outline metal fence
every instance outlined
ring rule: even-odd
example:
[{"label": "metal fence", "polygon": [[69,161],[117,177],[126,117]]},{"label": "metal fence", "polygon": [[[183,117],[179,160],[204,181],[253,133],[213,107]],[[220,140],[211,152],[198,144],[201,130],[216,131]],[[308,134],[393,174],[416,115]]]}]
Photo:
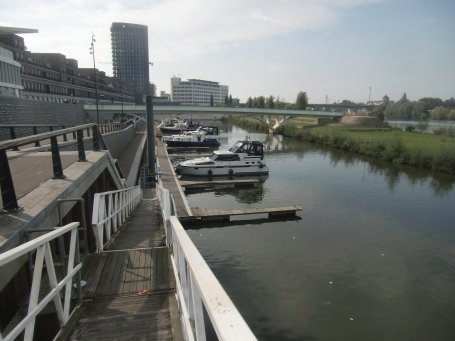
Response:
[{"label": "metal fence", "polygon": [[[71,297],[73,278],[76,275],[76,285],[77,289],[78,303],[81,303],[81,283],[80,270],[82,266],[79,255],[79,249],[78,222],[74,222],[58,228],[54,230],[4,253],[0,254],[0,269],[20,257],[27,254],[36,252],[34,269],[28,309],[28,313],[17,326],[6,335],[0,334],[0,340],[10,341],[14,340],[25,330],[24,337],[24,341],[32,341],[34,332],[35,322],[37,315],[52,301],[54,302],[60,324],[63,326],[67,323],[71,310]],[[66,274],[59,282],[56,274],[51,247],[51,242],[67,233],[70,233],[70,246],[67,264]],[[50,287],[45,297],[39,300],[41,291],[43,291],[41,279],[44,267],[46,268],[49,280]]]},{"label": "metal fence", "polygon": [[171,260],[176,280],[177,291],[176,296],[179,307],[180,319],[185,340],[191,340],[202,341],[206,340],[203,306],[205,308],[219,340],[240,340],[244,341],[257,340],[252,332],[193,243],[175,215],[172,215],[173,207],[173,200],[168,191],[158,184],[157,189],[161,207],[166,234],[166,244],[173,249]]},{"label": "metal fence", "polygon": [[97,251],[98,252],[102,252],[105,246],[105,242],[109,242],[113,233],[115,233],[128,217],[133,210],[140,202],[142,198],[142,191],[139,185],[126,189],[100,193],[96,193],[94,196],[92,220],[92,225],[94,233]]}]

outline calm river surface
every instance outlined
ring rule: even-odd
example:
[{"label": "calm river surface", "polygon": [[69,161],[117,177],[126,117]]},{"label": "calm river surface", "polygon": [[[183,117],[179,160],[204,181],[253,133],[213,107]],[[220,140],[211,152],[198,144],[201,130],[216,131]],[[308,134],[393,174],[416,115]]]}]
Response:
[{"label": "calm river surface", "polygon": [[[403,167],[292,139],[251,133],[252,139],[264,141],[268,147],[266,162],[270,169],[270,177],[258,188],[222,190],[188,193],[189,205],[217,209],[233,209],[297,205],[303,207],[296,218],[278,221],[242,219],[222,225],[201,226],[188,230],[189,235],[259,340],[413,340],[455,340],[455,176],[408,167]],[[236,127],[221,125],[223,140],[221,149],[226,149],[249,133]]]}]

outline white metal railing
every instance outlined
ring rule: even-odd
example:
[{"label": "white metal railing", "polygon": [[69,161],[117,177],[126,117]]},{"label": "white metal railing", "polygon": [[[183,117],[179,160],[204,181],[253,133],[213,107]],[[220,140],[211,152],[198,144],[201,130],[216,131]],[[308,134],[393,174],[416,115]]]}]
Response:
[{"label": "white metal railing", "polygon": [[126,189],[100,193],[95,193],[94,198],[92,220],[92,226],[94,233],[97,251],[98,252],[102,252],[104,248],[104,240],[109,241],[112,235],[125,221],[133,210],[140,202],[142,198],[142,191],[139,185]]},{"label": "white metal railing", "polygon": [[157,189],[161,207],[166,234],[166,244],[172,247],[171,261],[176,279],[176,296],[179,307],[180,317],[184,339],[200,341],[206,340],[203,310],[204,305],[219,340],[240,340],[244,341],[257,340],[248,326],[197,249],[180,223],[176,216],[171,215],[173,203],[167,190],[158,185]]},{"label": "white metal railing", "polygon": [[[67,323],[70,313],[70,307],[72,284],[73,277],[77,274],[76,279],[79,303],[81,298],[80,268],[82,267],[79,257],[79,243],[78,230],[79,222],[73,222],[41,236],[4,253],[0,254],[0,268],[20,257],[30,252],[36,251],[35,263],[27,316],[25,316],[19,324],[6,335],[2,336],[0,332],[0,340],[10,341],[14,340],[25,328],[24,341],[29,341],[33,340],[34,329],[36,316],[45,308],[47,304],[53,300],[61,326]],[[66,233],[70,233],[70,245],[66,275],[59,283],[56,275],[50,242]],[[39,296],[41,288],[41,279],[44,266],[46,267],[50,286],[50,292],[39,302]],[[64,289],[63,304],[61,298],[61,290]]]}]

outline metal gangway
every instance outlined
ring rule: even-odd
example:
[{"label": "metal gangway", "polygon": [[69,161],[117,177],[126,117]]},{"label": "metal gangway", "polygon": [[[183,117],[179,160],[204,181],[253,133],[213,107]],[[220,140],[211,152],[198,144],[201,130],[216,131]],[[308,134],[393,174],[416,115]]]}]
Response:
[{"label": "metal gangway", "polygon": [[[53,303],[61,328],[55,340],[67,340],[75,330],[83,333],[85,327],[77,329],[83,323],[100,326],[107,319],[125,318],[120,326],[125,333],[134,331],[134,321],[141,318],[150,318],[154,311],[133,311],[124,312],[104,318],[100,315],[87,316],[93,304],[99,301],[104,309],[108,309],[107,301],[116,299],[122,302],[142,302],[136,306],[144,307],[147,300],[161,306],[165,303],[172,305],[172,300],[176,301],[178,326],[170,326],[180,329],[173,334],[173,339],[206,340],[206,324],[211,324],[219,340],[256,340],[254,335],[183,228],[175,214],[175,206],[168,190],[157,184],[157,189],[142,190],[139,186],[95,195],[91,227],[95,236],[97,251],[81,260],[79,252],[79,223],[75,222],[53,229],[45,234],[0,255],[0,269],[16,259],[29,254],[34,261],[33,278],[27,314],[13,329],[0,333],[0,340],[14,340],[24,331],[24,340],[32,340],[36,326],[36,317],[49,303]],[[122,248],[121,243],[128,235],[141,235],[134,232],[135,224],[143,231],[157,229],[147,245],[129,249]],[[55,270],[58,256],[53,255],[51,245],[63,236],[69,242],[69,252],[64,257],[65,271],[61,274]],[[154,269],[147,267],[156,286],[153,290],[136,291],[148,276],[141,264],[142,259],[152,264],[159,263]],[[168,279],[168,283],[158,278],[160,274]],[[171,312],[168,318],[172,319],[172,306],[166,310]],[[204,320],[204,308],[209,319]],[[160,229],[163,235],[160,241]],[[123,277],[114,275],[123,273]],[[124,295],[125,285],[128,290]],[[92,274],[86,278],[85,273]]]}]

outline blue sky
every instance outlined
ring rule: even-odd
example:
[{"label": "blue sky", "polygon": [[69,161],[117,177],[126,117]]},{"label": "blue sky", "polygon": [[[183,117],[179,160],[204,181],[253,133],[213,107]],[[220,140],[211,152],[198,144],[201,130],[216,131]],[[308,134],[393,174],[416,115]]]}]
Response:
[{"label": "blue sky", "polygon": [[[346,99],[358,102],[367,101],[371,92],[371,100],[379,100],[386,94],[393,100],[399,100],[405,91],[409,99],[416,100],[422,97],[438,97],[444,100],[455,96],[455,1],[451,0],[231,0],[132,0],[128,1],[74,0],[68,1],[18,0],[4,3],[0,12],[0,25],[38,29],[40,33],[23,35],[29,52],[58,52],[79,61],[79,67],[94,67],[89,50],[92,30],[96,36],[96,62],[111,62],[110,29],[111,22],[127,22],[147,25],[149,29],[149,56],[154,65],[151,69],[151,81],[157,85],[158,91],[170,92],[170,77],[180,75],[183,79],[194,78],[216,81],[229,86],[229,92],[243,102],[250,96],[272,95],[293,103],[299,91],[306,91],[311,103],[323,103],[327,95],[330,102]],[[98,68],[112,75],[111,64],[96,63]]]}]

